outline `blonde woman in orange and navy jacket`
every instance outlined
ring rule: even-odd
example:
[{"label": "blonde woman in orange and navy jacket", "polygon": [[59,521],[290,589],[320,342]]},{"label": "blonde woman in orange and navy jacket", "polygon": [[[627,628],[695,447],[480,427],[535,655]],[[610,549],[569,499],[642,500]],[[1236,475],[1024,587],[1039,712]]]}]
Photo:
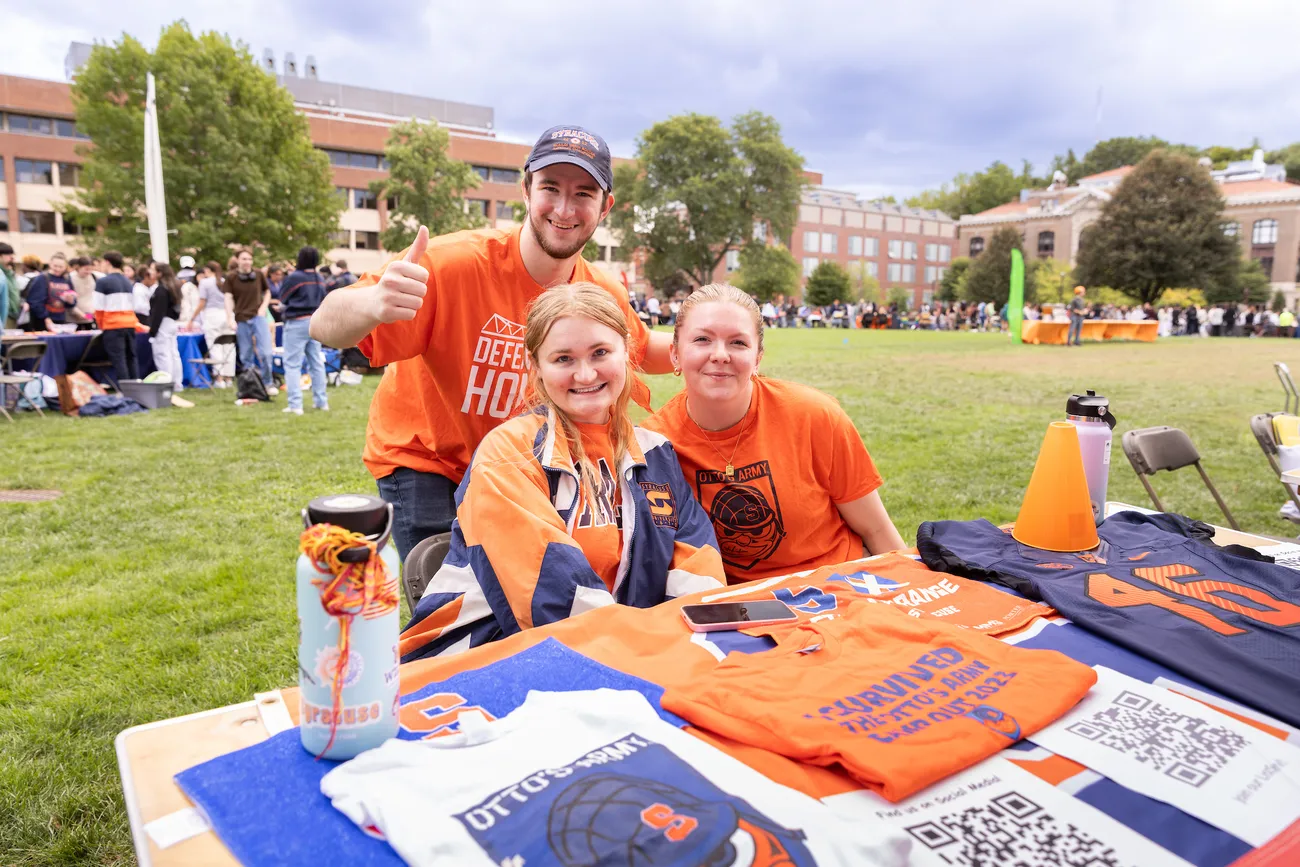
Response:
[{"label": "blonde woman in orange and navy jacket", "polygon": [[594,284],[578,283],[546,290],[531,307],[523,336],[529,362],[533,408],[492,430],[480,444],[456,494],[457,510],[449,553],[418,604],[401,640],[402,661],[457,652],[611,603],[648,607],[681,595],[725,585],[725,575],[712,524],[691,493],[670,442],[661,435],[632,426],[626,412],[631,395],[638,384],[631,363],[626,318],[610,294]]}]

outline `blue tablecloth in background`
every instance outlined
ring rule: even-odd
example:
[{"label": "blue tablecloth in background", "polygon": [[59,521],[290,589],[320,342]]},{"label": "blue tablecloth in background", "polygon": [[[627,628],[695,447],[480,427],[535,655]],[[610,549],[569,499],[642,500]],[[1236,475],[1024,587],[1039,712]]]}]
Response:
[{"label": "blue tablecloth in background", "polygon": [[[59,335],[33,335],[33,339],[46,343],[47,349],[40,363],[39,370],[42,374],[53,377],[67,374],[80,360],[91,340],[99,331],[81,331],[75,333]],[[185,387],[206,387],[210,385],[205,366],[189,364],[189,359],[205,357],[206,343],[202,333],[182,333],[177,336],[184,374],[183,378]],[[141,378],[155,370],[148,332],[137,332],[136,352],[138,369]],[[96,352],[88,361],[106,360],[107,356],[101,352]],[[93,375],[102,375],[103,367],[87,371]]]}]

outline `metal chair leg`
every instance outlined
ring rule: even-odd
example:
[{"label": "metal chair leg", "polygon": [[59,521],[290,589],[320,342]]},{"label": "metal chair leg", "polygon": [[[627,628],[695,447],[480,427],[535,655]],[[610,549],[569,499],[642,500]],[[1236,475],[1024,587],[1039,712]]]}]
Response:
[{"label": "metal chair leg", "polygon": [[1195,465],[1203,481],[1209,489],[1218,505],[1228,521],[1231,528],[1235,530],[1241,529],[1231,513],[1207,474],[1198,460]]}]

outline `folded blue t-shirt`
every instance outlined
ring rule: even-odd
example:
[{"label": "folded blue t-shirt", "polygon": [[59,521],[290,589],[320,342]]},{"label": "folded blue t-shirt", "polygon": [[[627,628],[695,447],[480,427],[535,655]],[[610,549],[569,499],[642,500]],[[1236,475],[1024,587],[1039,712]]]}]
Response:
[{"label": "folded blue t-shirt", "polygon": [[[299,729],[294,728],[253,746],[214,759],[177,774],[174,779],[193,803],[204,812],[220,839],[243,865],[275,865],[294,863],[369,865],[399,865],[403,862],[385,842],[369,837],[339,811],[320,793],[320,780],[340,762],[317,759],[302,747]],[[602,665],[570,649],[554,639],[548,639],[517,654],[477,670],[466,671],[401,697],[402,705],[441,693],[456,693],[496,718],[504,717],[522,704],[529,690],[560,692],[607,688],[640,692],[667,722],[682,727],[688,723],[661,708],[662,687]],[[417,732],[400,729],[398,738],[415,739],[457,730],[454,717],[438,730]]]}]

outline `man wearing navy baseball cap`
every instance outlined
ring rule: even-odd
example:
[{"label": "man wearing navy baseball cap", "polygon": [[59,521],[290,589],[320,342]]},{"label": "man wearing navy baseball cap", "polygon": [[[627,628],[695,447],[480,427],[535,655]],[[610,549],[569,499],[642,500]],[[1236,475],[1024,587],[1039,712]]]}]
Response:
[{"label": "man wearing navy baseball cap", "polygon": [[379,271],[364,275],[356,284],[327,294],[311,321],[310,336],[332,347],[358,346],[374,367],[387,366],[372,402],[363,459],[377,481],[380,495],[395,507],[393,535],[402,559],[420,540],[448,531],[455,514],[454,493],[482,436],[514,413],[526,388],[528,365],[522,330],[530,303],[548,287],[579,281],[595,282],[620,302],[645,373],[669,373],[669,333],[649,332],[629,306],[626,287],[582,260],[581,252],[614,205],[611,157],[604,139],[572,123],[550,128],[536,141],[523,167],[522,194],[528,211],[523,225],[510,230],[486,229],[456,233],[431,240],[422,226],[413,245]]}]

